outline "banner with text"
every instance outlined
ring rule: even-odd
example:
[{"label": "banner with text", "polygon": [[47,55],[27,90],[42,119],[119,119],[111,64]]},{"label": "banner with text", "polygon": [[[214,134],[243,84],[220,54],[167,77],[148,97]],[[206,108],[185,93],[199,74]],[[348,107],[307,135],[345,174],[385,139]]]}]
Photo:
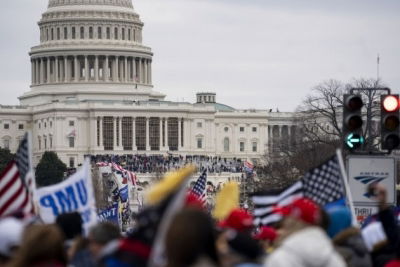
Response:
[{"label": "banner with text", "polygon": [[115,224],[118,225],[119,225],[118,216],[118,203],[115,203],[115,204],[111,206],[106,209],[100,211],[99,214],[99,220],[103,222],[104,221],[110,222]]},{"label": "banner with text", "polygon": [[73,175],[64,181],[58,184],[46,187],[43,187],[37,190],[36,195],[39,207],[39,214],[45,223],[54,223],[58,215],[77,211],[82,215],[83,225],[86,233],[90,226],[94,225],[98,219],[95,210],[95,201],[92,184],[89,160],[86,160],[82,167]]}]

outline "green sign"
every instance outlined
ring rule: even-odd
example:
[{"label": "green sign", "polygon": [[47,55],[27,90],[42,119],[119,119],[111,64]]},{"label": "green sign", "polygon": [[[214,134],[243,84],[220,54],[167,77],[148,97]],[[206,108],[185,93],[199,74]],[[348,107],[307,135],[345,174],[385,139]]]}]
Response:
[{"label": "green sign", "polygon": [[361,135],[354,133],[350,133],[347,137],[345,141],[347,146],[351,149],[357,148],[358,147],[362,144],[364,143],[365,139]]}]

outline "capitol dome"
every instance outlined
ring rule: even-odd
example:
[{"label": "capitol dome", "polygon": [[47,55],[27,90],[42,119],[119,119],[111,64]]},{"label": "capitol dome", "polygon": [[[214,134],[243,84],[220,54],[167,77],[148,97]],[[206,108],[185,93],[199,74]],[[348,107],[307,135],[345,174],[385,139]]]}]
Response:
[{"label": "capitol dome", "polygon": [[32,67],[32,75],[31,90],[20,97],[21,102],[26,105],[37,104],[64,100],[73,98],[80,101],[95,100],[130,100],[135,101],[155,99],[162,100],[165,96],[152,90],[152,60],[153,54],[150,47],[144,46],[142,34],[144,25],[139,16],[135,11],[131,0],[49,0],[48,8],[43,14],[38,24],[40,29],[40,44],[32,48],[30,52]]}]

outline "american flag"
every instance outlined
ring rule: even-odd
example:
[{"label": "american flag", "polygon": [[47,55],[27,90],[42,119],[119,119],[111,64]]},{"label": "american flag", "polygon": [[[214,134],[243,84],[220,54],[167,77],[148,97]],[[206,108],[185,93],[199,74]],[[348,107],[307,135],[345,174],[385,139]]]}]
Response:
[{"label": "american flag", "polygon": [[246,172],[251,173],[253,172],[254,166],[253,164],[248,161],[245,161],[244,164],[244,168]]},{"label": "american flag", "polygon": [[125,169],[123,167],[116,163],[99,162],[95,164],[99,167],[105,167],[109,166],[113,168],[115,172],[116,171],[117,171],[121,172],[123,180],[123,184],[125,184],[128,182],[130,182],[133,186],[137,186],[137,177],[135,173]]},{"label": "american flag", "polygon": [[111,163],[105,162],[100,162],[96,163],[96,166],[101,167],[106,167],[111,165]]},{"label": "american flag", "polygon": [[281,215],[274,213],[273,210],[278,206],[285,206],[291,203],[295,198],[306,197],[315,201],[318,205],[323,206],[329,203],[334,202],[344,197],[345,193],[341,172],[337,156],[335,155],[319,166],[306,173],[302,179],[280,192],[264,192],[256,193],[251,197],[255,206],[254,212],[255,222],[256,225],[267,225],[278,221],[281,219]]},{"label": "american flag", "polygon": [[137,185],[137,178],[135,173],[130,171],[126,171],[126,175],[128,179],[128,180],[135,188]]},{"label": "american flag", "polygon": [[203,171],[203,172],[199,177],[193,187],[190,191],[191,192],[189,193],[194,195],[200,200],[204,203],[205,203],[206,199],[206,192],[207,174],[207,169]]},{"label": "american flag", "polygon": [[8,215],[15,212],[21,211],[26,214],[33,213],[32,195],[31,193],[34,186],[34,177],[31,164],[30,155],[29,134],[27,133],[22,140],[15,156],[15,159],[8,164],[6,168],[0,176],[0,217]]}]

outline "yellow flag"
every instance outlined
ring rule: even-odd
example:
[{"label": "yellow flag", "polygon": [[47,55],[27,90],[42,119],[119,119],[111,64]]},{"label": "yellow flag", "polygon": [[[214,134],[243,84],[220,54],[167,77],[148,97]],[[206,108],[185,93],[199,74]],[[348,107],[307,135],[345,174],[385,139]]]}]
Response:
[{"label": "yellow flag", "polygon": [[234,182],[230,182],[226,184],[225,185],[217,195],[216,198],[216,203],[214,209],[212,213],[213,217],[217,220],[223,220],[230,214],[232,210],[239,207],[239,188],[238,183]]},{"label": "yellow flag", "polygon": [[193,165],[189,165],[182,168],[177,171],[166,174],[164,178],[158,183],[151,188],[147,196],[147,203],[150,205],[155,205],[161,201],[180,186],[181,186],[183,182],[187,179],[196,171],[196,167]]}]

